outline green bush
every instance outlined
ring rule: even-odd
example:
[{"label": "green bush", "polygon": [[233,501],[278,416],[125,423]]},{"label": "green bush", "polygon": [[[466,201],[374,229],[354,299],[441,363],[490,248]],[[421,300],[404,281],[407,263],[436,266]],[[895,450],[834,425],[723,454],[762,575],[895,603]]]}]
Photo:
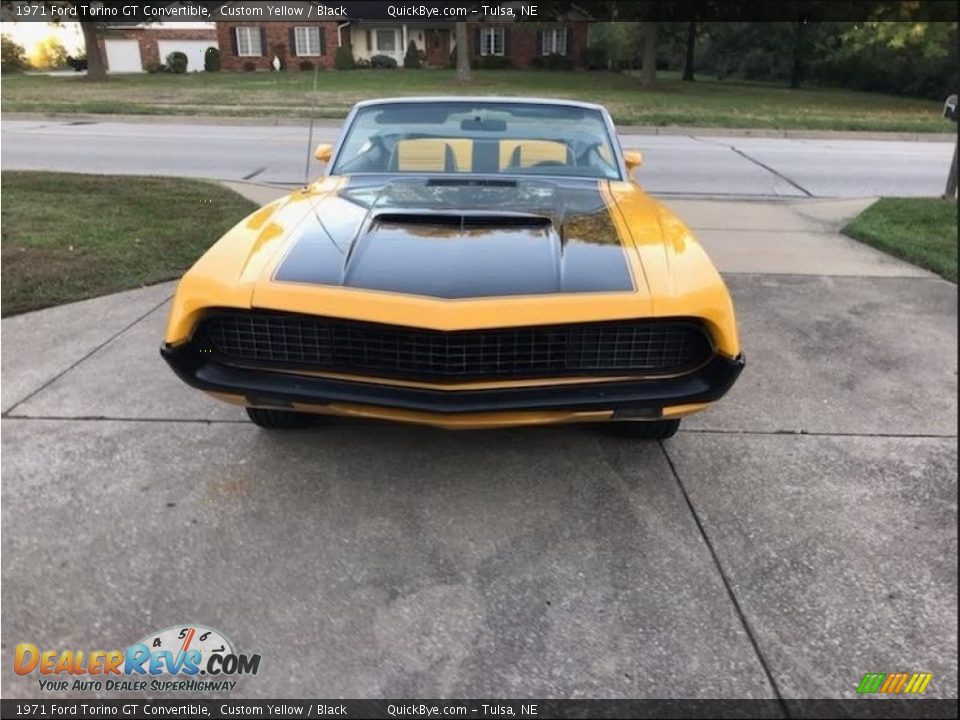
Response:
[{"label": "green bush", "polygon": [[492,70],[500,70],[513,68],[513,65],[510,59],[504,56],[487,55],[489,56],[481,56],[476,65],[479,69]]},{"label": "green bush", "polygon": [[609,64],[606,50],[602,47],[589,47],[584,49],[581,58],[584,68],[588,70],[606,70]]},{"label": "green bush", "polygon": [[248,72],[252,72],[256,70],[256,63],[251,60],[247,60],[242,64],[243,71]]},{"label": "green bush", "polygon": [[355,69],[356,65],[352,50],[349,46],[343,45],[336,49],[334,61],[334,67],[338,70],[350,70]]},{"label": "green bush", "polygon": [[71,56],[67,58],[67,65],[73,68],[75,72],[87,70],[87,58],[85,53],[76,57]]},{"label": "green bush", "polygon": [[183,74],[187,72],[188,60],[186,54],[180,51],[175,51],[170,53],[169,53],[166,59],[166,65],[169,72],[176,74]]},{"label": "green bush", "polygon": [[369,59],[364,58],[360,58],[355,60],[355,67],[358,69],[371,69],[371,63]]},{"label": "green bush", "polygon": [[221,67],[221,61],[220,52],[218,48],[212,46],[205,49],[204,60],[204,68],[206,72],[219,72]]},{"label": "green bush", "polygon": [[572,70],[574,66],[573,60],[565,55],[553,53],[545,56],[537,56],[532,59],[530,63],[531,67],[541,68],[553,71],[568,70]]},{"label": "green bush", "polygon": [[4,73],[21,71],[29,68],[29,62],[27,61],[24,48],[6,34],[0,35],[0,70]]},{"label": "green bush", "polygon": [[421,65],[421,58],[420,53],[414,41],[410,40],[406,50],[403,62],[404,69],[420,69]]},{"label": "green bush", "polygon": [[166,72],[167,67],[163,64],[156,61],[149,61],[145,63],[144,68],[148,74],[155,74],[159,73]]},{"label": "green bush", "polygon": [[306,72],[313,71],[315,66],[313,62],[309,60],[302,60],[299,64],[299,69]]},{"label": "green bush", "polygon": [[370,58],[371,67],[375,69],[392,69],[397,67],[397,62],[394,58],[384,55],[375,55]]}]

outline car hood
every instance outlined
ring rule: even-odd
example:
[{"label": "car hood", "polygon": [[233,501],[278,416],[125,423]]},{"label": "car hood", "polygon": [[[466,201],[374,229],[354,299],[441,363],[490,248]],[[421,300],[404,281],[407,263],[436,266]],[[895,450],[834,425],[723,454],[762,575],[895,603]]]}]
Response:
[{"label": "car hood", "polygon": [[586,293],[646,293],[642,269],[628,233],[618,230],[617,215],[604,181],[588,180],[393,178],[374,176],[350,178],[340,189],[311,201],[311,209],[291,231],[282,248],[262,273],[251,304],[257,305],[258,290],[287,284],[337,287],[448,299],[458,299]]}]

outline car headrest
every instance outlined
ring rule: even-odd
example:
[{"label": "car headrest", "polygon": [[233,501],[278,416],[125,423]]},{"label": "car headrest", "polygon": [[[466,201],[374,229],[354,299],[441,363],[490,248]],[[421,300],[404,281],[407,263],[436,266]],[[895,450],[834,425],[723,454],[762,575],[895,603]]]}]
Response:
[{"label": "car headrest", "polygon": [[392,169],[401,172],[456,172],[458,168],[455,155],[449,143],[442,139],[428,138],[403,139],[396,143],[391,164]]},{"label": "car headrest", "polygon": [[500,140],[500,166],[501,170],[511,167],[527,168],[542,162],[553,162],[565,165],[571,164],[572,154],[568,146],[561,142],[546,140]]}]

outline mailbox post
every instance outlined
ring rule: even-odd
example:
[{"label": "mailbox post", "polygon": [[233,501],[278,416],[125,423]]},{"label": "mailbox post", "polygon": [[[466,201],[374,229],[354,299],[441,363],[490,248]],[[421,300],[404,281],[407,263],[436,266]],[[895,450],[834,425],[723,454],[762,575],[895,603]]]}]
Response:
[{"label": "mailbox post", "polygon": [[[944,196],[946,198],[954,198],[957,196],[958,182],[958,143],[955,143],[955,149],[946,185]],[[957,124],[958,118],[958,96],[954,94],[945,99],[943,116]]]}]

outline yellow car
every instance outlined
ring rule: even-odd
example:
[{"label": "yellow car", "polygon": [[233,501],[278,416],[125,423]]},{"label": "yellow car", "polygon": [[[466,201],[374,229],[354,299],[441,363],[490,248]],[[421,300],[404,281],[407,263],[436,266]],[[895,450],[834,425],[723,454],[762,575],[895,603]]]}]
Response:
[{"label": "yellow car", "polygon": [[265,428],[299,427],[318,414],[384,419],[453,428],[481,428],[606,420],[628,436],[663,439],[676,433],[680,417],[703,409],[730,389],[743,367],[732,302],[723,281],[691,232],[673,213],[631,181],[640,153],[622,152],[609,114],[600,106],[567,101],[461,97],[369,101],[352,108],[336,146],[317,147],[316,157],[328,164],[326,176],[248,216],[219,240],[181,279],[174,300],[161,353],[183,381],[218,398],[245,406],[251,421]]}]

